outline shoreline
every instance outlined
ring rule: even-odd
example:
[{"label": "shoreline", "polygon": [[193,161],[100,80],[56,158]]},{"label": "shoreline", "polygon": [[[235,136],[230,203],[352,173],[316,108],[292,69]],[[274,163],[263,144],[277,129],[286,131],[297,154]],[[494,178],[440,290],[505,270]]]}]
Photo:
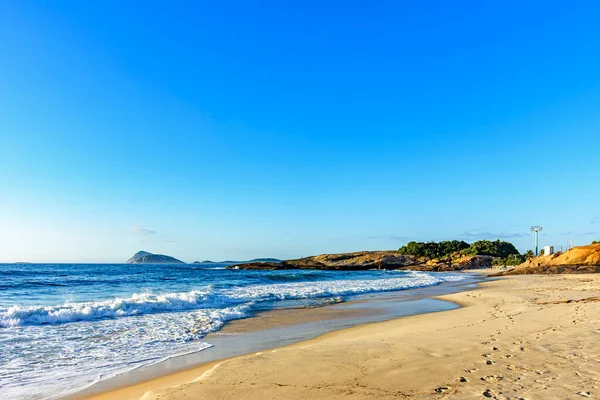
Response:
[{"label": "shoreline", "polygon": [[129,399],[143,396],[144,400],[191,398],[239,398],[239,390],[243,390],[246,399],[275,398],[386,398],[511,399],[525,398],[532,399],[596,397],[600,392],[599,344],[600,300],[600,275],[581,274],[545,276],[528,275],[508,277],[479,284],[478,289],[442,296],[443,300],[454,302],[464,306],[450,311],[410,316],[383,322],[361,325],[325,334],[313,339],[265,351],[218,361],[131,387],[101,394],[93,399]]},{"label": "shoreline", "polygon": [[468,275],[465,280],[456,282],[446,282],[438,285],[391,292],[374,293],[356,296],[342,302],[313,307],[272,309],[258,312],[251,317],[229,321],[221,329],[205,336],[202,340],[210,343],[214,346],[203,351],[173,357],[155,364],[132,370],[96,383],[61,399],[74,400],[90,398],[96,399],[113,398],[117,392],[129,393],[132,388],[138,395],[117,398],[139,398],[144,393],[139,393],[139,388],[149,382],[154,389],[156,382],[167,381],[169,377],[176,380],[187,379],[188,371],[207,367],[232,358],[252,354],[259,351],[269,351],[294,345],[318,338],[329,333],[352,328],[358,326],[403,318],[407,316],[439,312],[459,307],[456,303],[439,300],[438,296],[470,290],[478,283],[487,278],[481,274],[474,273]]}]

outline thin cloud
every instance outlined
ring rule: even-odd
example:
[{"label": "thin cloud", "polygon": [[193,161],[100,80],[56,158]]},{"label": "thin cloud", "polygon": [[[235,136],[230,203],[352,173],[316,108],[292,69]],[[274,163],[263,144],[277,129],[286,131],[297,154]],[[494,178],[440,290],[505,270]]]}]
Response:
[{"label": "thin cloud", "polygon": [[385,240],[402,241],[406,241],[410,240],[410,237],[405,236],[389,235],[378,235],[376,236],[369,236],[365,237],[368,239],[379,240],[383,239]]},{"label": "thin cloud", "polygon": [[129,229],[129,232],[135,235],[140,236],[148,236],[157,234],[157,231],[151,229],[140,227],[134,227]]},{"label": "thin cloud", "polygon": [[589,222],[589,224],[598,224],[596,223],[600,222],[600,218],[598,217],[594,217],[596,218],[592,218]]},{"label": "thin cloud", "polygon": [[485,231],[467,231],[458,235],[457,238],[467,240],[477,240],[484,239],[488,240],[495,239],[514,239],[524,237],[528,237],[530,234],[519,232],[497,232],[497,233]]},{"label": "thin cloud", "polygon": [[598,232],[594,232],[590,231],[578,233],[578,232],[567,231],[569,232],[564,232],[559,235],[564,236],[575,236],[580,237],[578,236],[583,236],[600,235],[600,233]]}]

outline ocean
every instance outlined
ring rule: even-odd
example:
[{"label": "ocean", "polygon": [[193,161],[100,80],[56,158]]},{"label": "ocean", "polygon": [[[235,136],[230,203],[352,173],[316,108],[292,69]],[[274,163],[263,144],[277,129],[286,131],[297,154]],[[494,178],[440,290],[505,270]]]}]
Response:
[{"label": "ocean", "polygon": [[464,280],[466,275],[459,273],[430,273],[410,271],[328,271],[306,270],[251,271],[225,268],[228,264],[193,264],[142,265],[134,264],[0,264],[0,398],[23,399],[57,398],[76,392],[115,375],[182,355],[201,351],[212,346],[204,337],[209,333],[218,331],[227,321],[248,317],[258,312],[281,308],[310,307],[342,302],[370,293],[388,293]]}]

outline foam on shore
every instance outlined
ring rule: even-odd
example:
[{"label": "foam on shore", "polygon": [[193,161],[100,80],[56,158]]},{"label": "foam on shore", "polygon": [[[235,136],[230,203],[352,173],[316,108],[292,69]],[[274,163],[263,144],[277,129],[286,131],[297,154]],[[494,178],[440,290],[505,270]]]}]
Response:
[{"label": "foam on shore", "polygon": [[244,285],[207,285],[191,291],[162,293],[149,290],[129,296],[90,302],[66,302],[62,304],[5,307],[0,309],[0,364],[0,392],[4,397],[33,399],[54,398],[69,394],[120,373],[159,362],[175,355],[201,351],[212,346],[201,339],[208,333],[218,331],[227,321],[247,317],[257,305],[293,301],[315,299],[324,304],[349,296],[433,286],[445,282],[464,280],[463,274],[443,274],[412,272],[381,271],[377,279],[335,279],[325,280],[312,276],[310,281],[298,281],[302,275],[313,273],[298,272],[274,274],[266,278],[274,282]]}]

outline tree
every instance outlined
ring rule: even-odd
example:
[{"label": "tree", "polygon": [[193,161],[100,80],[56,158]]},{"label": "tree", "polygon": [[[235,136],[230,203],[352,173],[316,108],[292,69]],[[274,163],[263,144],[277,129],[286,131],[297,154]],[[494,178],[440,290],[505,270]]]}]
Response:
[{"label": "tree", "polygon": [[492,260],[492,265],[495,266],[505,266],[506,264],[506,259],[501,258],[497,258]]},{"label": "tree", "polygon": [[530,259],[534,257],[535,256],[533,251],[531,250],[527,250],[524,255],[524,256],[526,259]]},{"label": "tree", "polygon": [[423,256],[431,258],[441,258],[463,250],[469,247],[469,244],[463,241],[453,240],[454,241],[430,242],[419,242],[411,241],[397,251],[401,254],[419,256]]},{"label": "tree", "polygon": [[518,251],[510,242],[497,240],[493,241],[483,240],[477,241],[470,245],[464,241],[452,240],[454,241],[430,242],[419,242],[411,241],[398,250],[400,254],[429,257],[430,258],[443,258],[459,252],[465,255],[487,255],[504,259],[512,254],[520,255]]},{"label": "tree", "polygon": [[542,256],[544,256],[544,249],[540,249],[539,251],[539,255]]},{"label": "tree", "polygon": [[514,266],[519,265],[525,261],[524,257],[519,254],[510,254],[506,259],[506,265]]},{"label": "tree", "polygon": [[595,240],[594,242],[593,240],[591,244],[600,244],[600,241],[599,240]]},{"label": "tree", "polygon": [[512,254],[519,254],[518,250],[511,243],[504,241],[497,240],[495,241],[481,240],[475,242],[471,244],[469,248],[463,250],[463,254],[470,255],[487,255],[495,257],[505,258]]}]

